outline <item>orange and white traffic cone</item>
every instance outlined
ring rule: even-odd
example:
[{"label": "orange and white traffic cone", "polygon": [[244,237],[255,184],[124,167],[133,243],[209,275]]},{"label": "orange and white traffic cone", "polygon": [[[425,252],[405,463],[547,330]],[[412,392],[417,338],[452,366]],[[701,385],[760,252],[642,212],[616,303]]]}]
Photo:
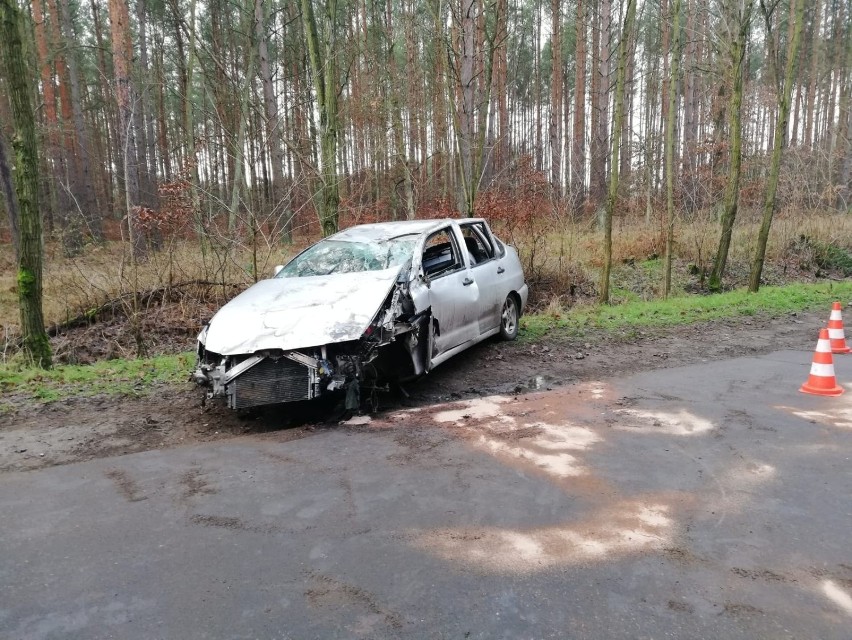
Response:
[{"label": "orange and white traffic cone", "polygon": [[838,396],[845,392],[843,388],[837,385],[834,369],[833,360],[829,339],[828,329],[821,329],[812,364],[808,381],[800,387],[800,391],[805,393],[824,396]]},{"label": "orange and white traffic cone", "polygon": [[852,349],[846,344],[842,319],[841,308],[840,302],[835,302],[831,313],[828,328],[829,339],[832,353],[837,354],[846,354],[852,352]]}]

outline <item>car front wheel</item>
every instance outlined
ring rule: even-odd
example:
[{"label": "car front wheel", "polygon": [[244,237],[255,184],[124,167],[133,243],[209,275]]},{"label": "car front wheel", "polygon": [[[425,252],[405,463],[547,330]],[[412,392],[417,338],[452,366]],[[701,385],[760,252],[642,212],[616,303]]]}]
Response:
[{"label": "car front wheel", "polygon": [[517,336],[519,328],[519,314],[518,305],[515,297],[510,294],[506,299],[503,305],[501,313],[500,332],[500,337],[504,340],[514,340]]}]

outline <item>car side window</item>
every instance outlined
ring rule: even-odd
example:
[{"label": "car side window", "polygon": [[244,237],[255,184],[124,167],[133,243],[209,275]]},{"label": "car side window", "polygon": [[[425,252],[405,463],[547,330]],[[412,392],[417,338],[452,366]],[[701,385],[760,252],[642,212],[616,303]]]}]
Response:
[{"label": "car side window", "polygon": [[452,233],[451,229],[445,228],[430,235],[425,244],[422,259],[423,272],[432,279],[460,269],[463,265],[458,247]]},{"label": "car side window", "polygon": [[466,247],[470,258],[470,262],[472,266],[488,261],[494,257],[494,250],[482,222],[461,225],[462,234],[464,238]]}]

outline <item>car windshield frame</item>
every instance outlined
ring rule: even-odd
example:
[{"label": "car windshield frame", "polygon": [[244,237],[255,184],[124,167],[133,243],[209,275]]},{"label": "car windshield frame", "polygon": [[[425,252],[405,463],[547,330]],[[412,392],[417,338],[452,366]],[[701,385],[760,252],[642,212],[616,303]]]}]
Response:
[{"label": "car windshield frame", "polygon": [[371,240],[363,239],[353,240],[331,237],[320,241],[309,247],[291,260],[276,274],[274,278],[292,278],[322,276],[337,274],[379,271],[402,266],[412,258],[416,244],[422,234],[405,234],[400,236]]}]

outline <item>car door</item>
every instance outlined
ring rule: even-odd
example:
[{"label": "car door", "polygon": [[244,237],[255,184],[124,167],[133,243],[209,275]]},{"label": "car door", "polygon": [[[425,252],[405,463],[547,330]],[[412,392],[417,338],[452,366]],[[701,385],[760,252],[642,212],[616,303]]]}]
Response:
[{"label": "car door", "polygon": [[479,291],[479,304],[478,323],[480,335],[486,333],[498,327],[500,322],[500,313],[505,295],[501,281],[501,275],[504,271],[496,255],[496,248],[484,221],[480,220],[474,220],[469,222],[463,222],[459,224],[469,259],[471,272]]},{"label": "car door", "polygon": [[414,265],[421,281],[428,291],[427,295],[434,323],[434,334],[433,358],[462,344],[475,339],[479,336],[479,289],[471,273],[463,251],[463,241],[456,225],[449,223],[430,232],[419,246]]}]

